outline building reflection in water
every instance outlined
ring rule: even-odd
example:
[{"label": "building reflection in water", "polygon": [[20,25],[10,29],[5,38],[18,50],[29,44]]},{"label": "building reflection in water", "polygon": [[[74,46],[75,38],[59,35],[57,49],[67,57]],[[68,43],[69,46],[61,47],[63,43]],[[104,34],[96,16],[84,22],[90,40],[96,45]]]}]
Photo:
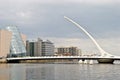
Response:
[{"label": "building reflection in water", "polygon": [[54,67],[50,65],[46,66],[46,64],[42,64],[38,65],[38,63],[36,67],[36,64],[32,65],[31,67],[27,67],[26,70],[26,80],[39,80],[37,79],[42,80],[55,80],[54,77]]},{"label": "building reflection in water", "polygon": [[[89,76],[90,79],[92,77],[90,77],[91,75],[90,74],[91,70],[87,70],[91,67],[86,65],[69,64],[65,65],[67,64],[1,64],[0,67],[0,80],[62,80],[60,79],[65,80],[79,80],[80,76],[83,79],[87,79],[85,78]],[[87,75],[82,75],[85,74]]]},{"label": "building reflection in water", "polygon": [[25,78],[26,74],[25,71],[26,69],[25,64],[20,65],[22,64],[10,64],[9,67],[10,67],[9,80],[26,80],[26,76]]},{"label": "building reflection in water", "polygon": [[55,69],[54,71],[55,67],[51,64],[50,66],[50,64],[46,65],[48,64],[1,64],[0,67],[0,80],[55,80]]},{"label": "building reflection in water", "polygon": [[[91,72],[95,70],[91,70],[93,66],[84,65],[70,64],[65,65],[67,64],[0,64],[0,80],[62,80],[60,79],[65,80],[79,80],[81,77],[81,79],[85,79],[89,77],[89,79],[93,80],[92,79],[91,74],[94,74]],[[84,74],[86,75],[83,75]]]},{"label": "building reflection in water", "polygon": [[8,69],[9,66],[5,64],[0,64],[0,80],[9,80],[10,79],[9,72],[9,67]]},{"label": "building reflection in water", "polygon": [[25,64],[0,64],[0,80],[26,80],[26,72],[25,74],[26,69],[25,71],[26,67]]}]

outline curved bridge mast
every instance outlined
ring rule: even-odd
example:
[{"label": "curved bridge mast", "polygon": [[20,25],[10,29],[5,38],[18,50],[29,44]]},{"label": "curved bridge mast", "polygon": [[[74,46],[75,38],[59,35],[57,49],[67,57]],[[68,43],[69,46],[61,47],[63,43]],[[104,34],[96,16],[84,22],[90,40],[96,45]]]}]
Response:
[{"label": "curved bridge mast", "polygon": [[77,23],[71,19],[65,16],[64,17],[65,19],[73,23],[74,24],[84,32],[93,42],[96,46],[100,52],[101,53],[101,57],[110,57],[114,56],[110,54],[102,49],[95,39],[91,36],[93,35],[90,35],[88,31],[87,31],[81,26]]}]

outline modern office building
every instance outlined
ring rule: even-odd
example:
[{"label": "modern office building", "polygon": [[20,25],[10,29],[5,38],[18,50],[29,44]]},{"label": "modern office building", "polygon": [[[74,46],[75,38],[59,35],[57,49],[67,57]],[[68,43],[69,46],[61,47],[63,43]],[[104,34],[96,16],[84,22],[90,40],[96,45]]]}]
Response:
[{"label": "modern office building", "polygon": [[81,50],[76,47],[59,47],[58,49],[57,47],[57,52],[56,52],[58,55],[71,56],[81,55]]},{"label": "modern office building", "polygon": [[26,50],[23,39],[22,38],[21,34],[16,26],[7,26],[6,29],[7,30],[11,32],[12,32],[12,36],[10,50],[10,56],[15,56],[13,57],[20,56],[25,56],[26,54]]},{"label": "modern office building", "polygon": [[46,56],[50,55],[48,56],[54,55],[54,47],[53,43],[48,40],[46,41],[44,41],[39,38],[38,38],[37,42],[36,40],[32,41],[34,40],[30,41],[26,41],[26,45],[27,55],[30,56]]},{"label": "modern office building", "polygon": [[55,54],[54,49],[54,45],[51,41],[47,40],[47,41],[42,42],[42,55],[45,56],[50,56]]},{"label": "modern office building", "polygon": [[7,57],[7,53],[8,55],[10,52],[10,47],[12,36],[12,32],[5,30],[0,29],[0,57]]},{"label": "modern office building", "polygon": [[26,44],[27,56],[42,56],[42,41],[39,37],[37,41],[28,41],[27,39]]}]

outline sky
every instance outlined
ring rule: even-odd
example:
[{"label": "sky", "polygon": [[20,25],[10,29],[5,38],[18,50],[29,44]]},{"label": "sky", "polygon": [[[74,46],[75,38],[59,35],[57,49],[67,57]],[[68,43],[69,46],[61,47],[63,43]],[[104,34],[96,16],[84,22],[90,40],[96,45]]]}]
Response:
[{"label": "sky", "polygon": [[13,25],[18,26],[18,27],[22,33],[26,34],[28,39],[34,39],[38,37],[45,40],[48,39],[52,41],[56,47],[67,46],[77,46],[85,52],[96,52],[98,51],[94,45],[88,37],[78,28],[74,25],[63,18],[65,16],[66,16],[72,19],[78,23],[88,31],[97,41],[104,50],[112,54],[119,55],[120,55],[120,6],[120,1],[118,0],[0,0],[0,27],[3,28],[9,25]]}]

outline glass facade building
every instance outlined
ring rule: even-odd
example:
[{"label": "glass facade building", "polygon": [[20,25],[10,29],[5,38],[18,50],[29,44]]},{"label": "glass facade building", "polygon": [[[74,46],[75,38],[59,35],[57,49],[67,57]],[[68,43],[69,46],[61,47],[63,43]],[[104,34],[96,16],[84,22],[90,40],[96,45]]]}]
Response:
[{"label": "glass facade building", "polygon": [[6,28],[7,30],[12,32],[12,37],[10,49],[10,56],[16,57],[19,56],[25,56],[26,54],[26,49],[23,41],[20,33],[17,27],[15,26],[7,26]]}]

